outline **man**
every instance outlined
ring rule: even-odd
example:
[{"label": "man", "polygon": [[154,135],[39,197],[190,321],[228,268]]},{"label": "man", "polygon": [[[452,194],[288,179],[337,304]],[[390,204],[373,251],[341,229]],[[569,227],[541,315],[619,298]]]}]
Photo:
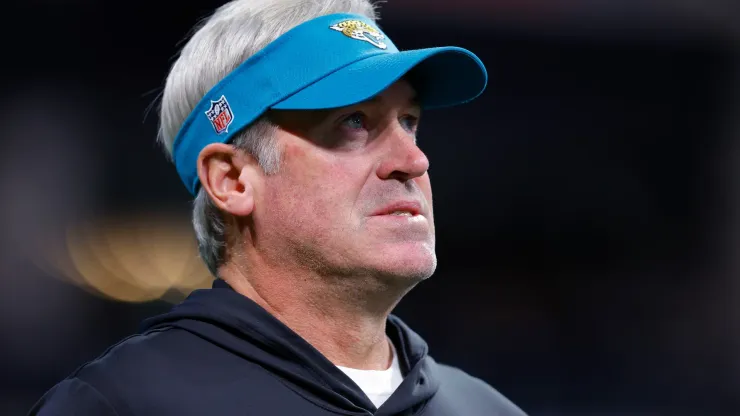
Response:
[{"label": "man", "polygon": [[141,333],[126,339],[78,370],[47,393],[32,410],[31,414],[170,415],[405,415],[445,416],[524,415],[520,410],[490,386],[454,368],[436,363],[427,353],[426,343],[390,312],[406,292],[433,273],[437,264],[428,159],[417,145],[415,136],[422,109],[460,104],[481,94],[488,80],[482,62],[470,52],[459,48],[440,48],[400,52],[375,23],[373,5],[366,0],[236,0],[218,9],[193,36],[170,71],[162,97],[160,139],[173,159],[182,180],[195,197],[193,220],[201,256],[216,277],[213,289],[197,291],[169,313],[145,321]]}]

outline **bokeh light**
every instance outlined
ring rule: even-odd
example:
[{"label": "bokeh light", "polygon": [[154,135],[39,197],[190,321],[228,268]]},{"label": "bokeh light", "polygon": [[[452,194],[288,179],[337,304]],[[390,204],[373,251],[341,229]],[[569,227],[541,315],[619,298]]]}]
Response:
[{"label": "bokeh light", "polygon": [[180,300],[194,289],[209,287],[213,278],[199,258],[193,233],[188,222],[148,215],[128,218],[111,218],[72,225],[67,229],[66,238],[63,244],[43,251],[39,266],[55,275],[62,276],[69,282],[104,297],[123,302],[144,302],[159,299],[175,302]]}]

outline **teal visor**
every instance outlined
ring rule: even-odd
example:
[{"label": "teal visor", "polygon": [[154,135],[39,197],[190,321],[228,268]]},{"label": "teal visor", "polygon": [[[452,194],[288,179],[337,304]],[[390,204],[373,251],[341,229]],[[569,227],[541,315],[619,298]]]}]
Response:
[{"label": "teal visor", "polygon": [[197,158],[204,147],[212,143],[226,143],[270,109],[291,110],[308,110],[327,109],[353,105],[373,97],[407,74],[417,93],[417,98],[423,109],[446,107],[464,103],[481,95],[487,83],[487,72],[479,58],[469,51],[458,47],[443,47],[401,51],[366,17],[349,14],[333,14],[311,20],[293,28],[248,59],[209,91],[186,119],[174,141],[173,158],[179,175],[190,192],[195,195],[198,190]]}]

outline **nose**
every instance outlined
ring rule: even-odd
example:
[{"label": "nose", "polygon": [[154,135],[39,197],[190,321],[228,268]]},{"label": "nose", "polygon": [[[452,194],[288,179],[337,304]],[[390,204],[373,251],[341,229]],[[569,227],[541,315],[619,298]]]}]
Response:
[{"label": "nose", "polygon": [[380,179],[394,179],[402,181],[407,181],[425,174],[429,167],[429,160],[423,151],[417,146],[414,135],[399,125],[394,127],[392,132],[390,133],[388,150],[378,167],[377,174]]}]

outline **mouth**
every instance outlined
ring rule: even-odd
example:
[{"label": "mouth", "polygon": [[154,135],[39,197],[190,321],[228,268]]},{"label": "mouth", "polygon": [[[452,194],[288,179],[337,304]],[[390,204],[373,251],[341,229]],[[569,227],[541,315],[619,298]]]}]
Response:
[{"label": "mouth", "polygon": [[399,216],[411,217],[417,215],[419,215],[408,211],[395,211],[388,214],[386,214],[384,215]]},{"label": "mouth", "polygon": [[409,217],[414,217],[422,215],[421,209],[421,205],[419,203],[411,201],[401,201],[399,202],[393,203],[373,213],[372,216],[386,216]]},{"label": "mouth", "polygon": [[428,213],[420,201],[397,201],[377,210],[368,218],[369,222],[368,225],[381,235],[386,236],[392,235],[395,242],[399,239],[405,241],[428,241],[433,232],[433,224],[431,218],[427,218]]}]

